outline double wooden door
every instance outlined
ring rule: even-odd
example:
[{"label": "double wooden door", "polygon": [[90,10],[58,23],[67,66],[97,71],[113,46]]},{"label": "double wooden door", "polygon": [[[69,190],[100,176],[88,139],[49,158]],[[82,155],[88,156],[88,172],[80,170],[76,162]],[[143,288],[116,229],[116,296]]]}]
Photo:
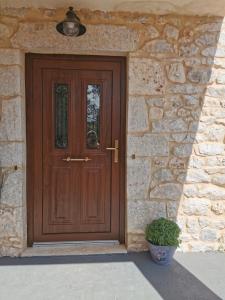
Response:
[{"label": "double wooden door", "polygon": [[26,58],[27,122],[27,147],[28,225],[28,238],[29,244],[36,242],[83,240],[118,240],[124,243],[124,126],[125,113],[124,100],[124,58],[73,56],[57,56],[28,54]]}]

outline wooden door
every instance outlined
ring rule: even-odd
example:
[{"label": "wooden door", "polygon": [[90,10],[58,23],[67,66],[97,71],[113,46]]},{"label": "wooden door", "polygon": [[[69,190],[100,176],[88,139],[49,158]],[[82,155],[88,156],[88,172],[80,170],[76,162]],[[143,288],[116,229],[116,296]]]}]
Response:
[{"label": "wooden door", "polygon": [[28,239],[29,245],[35,242],[78,240],[118,240],[124,243],[124,135],[125,108],[124,101],[124,67],[125,63],[123,58],[106,57],[64,56],[28,54],[26,58],[27,122],[27,142],[28,230]]}]

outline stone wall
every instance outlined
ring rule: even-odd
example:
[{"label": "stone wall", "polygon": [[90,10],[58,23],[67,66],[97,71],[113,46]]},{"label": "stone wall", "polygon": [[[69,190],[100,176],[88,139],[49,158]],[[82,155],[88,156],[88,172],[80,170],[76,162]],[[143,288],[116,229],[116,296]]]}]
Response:
[{"label": "stone wall", "polygon": [[87,24],[87,34],[78,38],[69,38],[59,35],[55,30],[55,23],[64,18],[65,8],[56,10],[42,9],[22,9],[3,9],[0,19],[0,99],[1,103],[0,140],[2,182],[3,182],[0,204],[0,255],[19,255],[26,245],[25,162],[25,141],[24,52],[47,53],[90,54],[122,55],[127,56],[128,66],[128,120],[127,149],[127,243],[129,251],[146,249],[144,238],[144,229],[146,224],[155,218],[162,216],[177,220],[182,229],[182,241],[181,250],[188,251],[225,250],[225,153],[224,149],[225,127],[225,30],[222,18],[171,16],[159,16],[130,13],[107,13],[96,11],[81,10],[79,14],[83,23]]}]

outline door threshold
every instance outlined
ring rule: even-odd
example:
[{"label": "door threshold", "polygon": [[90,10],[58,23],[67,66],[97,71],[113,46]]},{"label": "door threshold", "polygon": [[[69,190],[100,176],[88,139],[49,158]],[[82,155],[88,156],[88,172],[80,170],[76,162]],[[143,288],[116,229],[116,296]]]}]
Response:
[{"label": "door threshold", "polygon": [[118,241],[80,241],[76,242],[65,242],[43,243],[35,243],[32,247],[28,247],[21,255],[22,257],[45,256],[55,256],[78,255],[84,255],[107,254],[116,254],[127,253],[125,245],[121,245]]},{"label": "door threshold", "polygon": [[46,247],[59,247],[78,246],[87,246],[89,247],[95,245],[108,246],[112,245],[111,246],[119,245],[120,244],[119,241],[115,240],[94,240],[92,241],[69,241],[51,242],[47,242],[33,243],[33,248]]}]

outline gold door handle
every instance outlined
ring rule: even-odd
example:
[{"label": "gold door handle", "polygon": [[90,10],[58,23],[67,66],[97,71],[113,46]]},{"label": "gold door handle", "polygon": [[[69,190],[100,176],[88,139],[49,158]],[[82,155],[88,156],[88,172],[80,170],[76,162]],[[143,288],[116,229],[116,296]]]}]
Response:
[{"label": "gold door handle", "polygon": [[71,162],[87,162],[91,160],[90,158],[86,157],[83,159],[79,159],[68,157],[61,160],[64,160],[62,161]]},{"label": "gold door handle", "polygon": [[115,140],[115,142],[114,147],[109,147],[105,149],[107,150],[114,151],[114,162],[117,163],[118,163],[119,157],[119,140]]}]

